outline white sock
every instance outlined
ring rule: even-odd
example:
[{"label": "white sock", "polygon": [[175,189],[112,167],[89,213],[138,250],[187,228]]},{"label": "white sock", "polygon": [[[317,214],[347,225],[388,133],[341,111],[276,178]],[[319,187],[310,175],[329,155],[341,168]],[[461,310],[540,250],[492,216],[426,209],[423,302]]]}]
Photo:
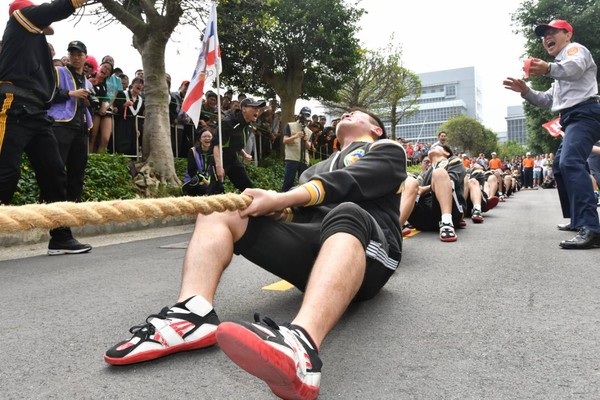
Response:
[{"label": "white sock", "polygon": [[442,213],[441,218],[442,223],[447,224],[453,225],[452,219],[452,215],[450,214],[443,214]]},{"label": "white sock", "polygon": [[473,210],[481,211],[481,205],[479,204],[475,205],[473,205]]},{"label": "white sock", "polygon": [[183,302],[186,308],[190,311],[197,315],[204,316],[208,314],[213,308],[213,307],[206,299],[199,295],[191,297]]}]

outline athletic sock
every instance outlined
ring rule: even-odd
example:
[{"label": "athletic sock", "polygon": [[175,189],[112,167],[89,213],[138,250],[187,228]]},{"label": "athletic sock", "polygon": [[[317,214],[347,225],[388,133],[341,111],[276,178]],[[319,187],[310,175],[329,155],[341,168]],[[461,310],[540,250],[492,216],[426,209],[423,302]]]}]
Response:
[{"label": "athletic sock", "polygon": [[187,299],[174,305],[171,309],[177,308],[184,309],[194,313],[200,316],[205,316],[213,310],[213,306],[205,299],[201,295],[196,295],[190,297]]},{"label": "athletic sock", "polygon": [[441,222],[445,224],[448,224],[453,225],[452,219],[452,215],[450,214],[442,214],[441,217]]}]

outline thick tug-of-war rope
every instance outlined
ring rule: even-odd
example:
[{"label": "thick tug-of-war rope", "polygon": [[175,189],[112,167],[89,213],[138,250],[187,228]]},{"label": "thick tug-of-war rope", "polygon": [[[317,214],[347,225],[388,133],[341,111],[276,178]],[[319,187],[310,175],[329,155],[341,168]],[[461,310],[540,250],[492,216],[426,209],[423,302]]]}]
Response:
[{"label": "thick tug-of-war rope", "polygon": [[252,202],[252,198],[245,195],[229,193],[220,195],[193,197],[189,196],[152,199],[115,200],[111,201],[74,203],[70,202],[61,202],[46,204],[35,204],[20,206],[0,206],[0,232],[11,233],[38,228],[47,229],[52,229],[60,227],[76,227],[91,224],[103,224],[111,222],[124,222],[135,220],[160,219],[173,216],[204,214],[245,209]]}]

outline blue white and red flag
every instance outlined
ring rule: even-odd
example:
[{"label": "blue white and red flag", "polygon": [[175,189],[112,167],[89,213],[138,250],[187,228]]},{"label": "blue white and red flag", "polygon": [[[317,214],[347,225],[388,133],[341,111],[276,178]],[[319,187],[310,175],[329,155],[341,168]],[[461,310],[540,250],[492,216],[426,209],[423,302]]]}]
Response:
[{"label": "blue white and red flag", "polygon": [[215,80],[222,70],[220,49],[217,32],[217,24],[216,3],[213,0],[203,39],[201,51],[185,98],[182,105],[182,110],[186,112],[197,128],[201,112],[202,100],[204,93],[205,87],[209,86]]}]

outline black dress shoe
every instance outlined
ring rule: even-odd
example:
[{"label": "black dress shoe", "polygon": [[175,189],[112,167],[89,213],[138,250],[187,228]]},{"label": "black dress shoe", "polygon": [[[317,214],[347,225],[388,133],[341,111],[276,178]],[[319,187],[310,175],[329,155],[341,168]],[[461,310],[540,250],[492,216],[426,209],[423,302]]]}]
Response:
[{"label": "black dress shoe", "polygon": [[579,231],[575,237],[569,240],[564,241],[560,242],[559,246],[565,249],[586,249],[600,247],[600,233],[596,233],[591,231],[584,227]]},{"label": "black dress shoe", "polygon": [[570,223],[566,224],[558,224],[557,226],[558,230],[565,231],[576,231],[579,229],[573,228],[572,228]]}]

